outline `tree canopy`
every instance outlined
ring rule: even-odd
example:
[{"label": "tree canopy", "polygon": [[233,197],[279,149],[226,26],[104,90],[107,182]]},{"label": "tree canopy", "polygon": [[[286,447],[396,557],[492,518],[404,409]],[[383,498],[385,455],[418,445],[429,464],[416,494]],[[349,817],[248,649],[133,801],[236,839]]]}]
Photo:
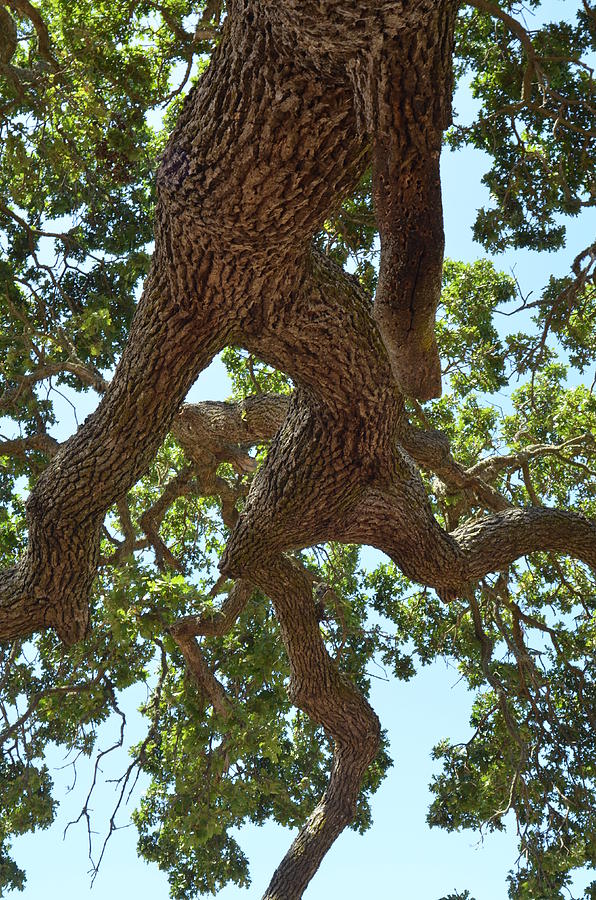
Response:
[{"label": "tree canopy", "polygon": [[[596,205],[595,9],[587,0],[569,5],[559,22],[540,1],[324,0],[205,0],[1,0],[0,5],[0,687],[0,891],[24,888],[26,876],[10,855],[13,838],[53,822],[58,802],[44,754],[50,744],[97,761],[97,734],[131,684],[147,684],[146,729],[123,776],[120,803],[140,772],[151,781],[133,816],[141,855],[167,872],[175,900],[249,884],[249,868],[234,829],[271,819],[301,829],[266,891],[267,900],[300,898],[327,850],[346,826],[362,831],[372,824],[375,792],[391,763],[390,750],[368,698],[373,659],[405,681],[439,656],[451,659],[474,694],[471,739],[439,742],[429,823],[447,829],[501,830],[514,817],[521,851],[508,880],[511,900],[564,898],[575,870],[596,867],[596,375],[596,244],[589,233],[568,274],[549,277],[547,253],[565,246],[567,223]],[[471,146],[485,152],[490,203],[479,211],[473,233],[486,255],[474,263],[444,259],[439,154]],[[511,247],[544,251],[544,281],[527,297],[493,257]],[[184,402],[191,385],[219,352],[234,386],[228,402]],[[97,408],[69,439],[56,438],[60,397],[76,406],[89,391],[100,397]],[[458,84],[475,97],[473,120],[451,118],[451,97]],[[360,560],[364,544],[385,552],[387,561],[368,571]],[[596,897],[596,880],[581,896]]]}]

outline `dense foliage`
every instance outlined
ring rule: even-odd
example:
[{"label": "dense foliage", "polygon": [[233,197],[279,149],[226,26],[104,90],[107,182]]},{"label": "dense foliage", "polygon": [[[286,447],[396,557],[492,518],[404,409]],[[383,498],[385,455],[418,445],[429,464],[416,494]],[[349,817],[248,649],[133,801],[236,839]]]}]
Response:
[{"label": "dense foliage", "polygon": [[[213,612],[230,587],[218,578],[217,561],[226,542],[225,504],[242,505],[253,473],[232,456],[220,462],[212,491],[205,495],[179,442],[169,437],[148,473],[106,519],[90,637],[66,651],[54,633],[0,647],[0,890],[24,887],[25,875],[9,856],[12,837],[49,825],[57,810],[43,750],[52,743],[93,758],[100,724],[119,712],[119,695],[131,684],[148,683],[147,733],[135,749],[121,797],[140,769],[152,781],[135,814],[141,854],[167,871],[176,900],[248,883],[248,862],[230,831],[243,822],[301,824],[327,783],[331,749],[325,736],[286,696],[287,664],[269,601],[257,593],[228,635],[202,638],[202,656],[230,698],[231,709],[217,709],[186,673],[183,656],[167,628],[183,615]],[[155,163],[190,83],[202,76],[226,12],[218,2],[57,0],[8,0],[0,6],[0,413],[0,563],[10,565],[25,547],[24,497],[64,436],[53,403],[104,390],[124,344],[151,250]],[[517,898],[561,898],[574,869],[596,866],[596,592],[592,574],[582,564],[549,552],[527,557],[449,604],[407,580],[391,562],[364,572],[356,546],[326,545],[302,552],[301,560],[320,586],[320,622],[329,649],[366,695],[373,657],[405,680],[441,655],[454,660],[476,697],[472,714],[473,736],[464,744],[443,740],[433,752],[441,763],[428,822],[446,828],[502,829],[511,810],[517,820],[521,859],[510,875],[509,896]],[[596,518],[596,400],[592,379],[596,355],[595,243],[580,251],[569,274],[535,286],[531,302],[488,256],[474,263],[446,261],[438,333],[445,377],[443,398],[411,409],[411,421],[448,434],[460,481],[429,470],[427,481],[437,518],[449,531],[486,508],[486,490],[515,505],[557,505]],[[477,100],[474,121],[456,122],[446,136],[450,148],[477,147],[486,152],[491,205],[479,212],[474,234],[489,254],[513,247],[552,251],[564,245],[566,221],[596,204],[593,54],[596,50],[596,12],[588,3],[570,4],[566,20],[552,23],[539,2],[479,2],[460,11],[456,74]],[[376,237],[369,176],[319,235],[316,242],[372,291],[376,280]],[[223,355],[237,401],[256,393],[288,393],[293,388],[284,375],[232,346]],[[364,831],[371,823],[370,798],[391,762],[385,746],[367,775],[353,827]],[[262,460],[267,448],[258,442],[250,455]],[[583,896],[596,897],[596,880]]]}]

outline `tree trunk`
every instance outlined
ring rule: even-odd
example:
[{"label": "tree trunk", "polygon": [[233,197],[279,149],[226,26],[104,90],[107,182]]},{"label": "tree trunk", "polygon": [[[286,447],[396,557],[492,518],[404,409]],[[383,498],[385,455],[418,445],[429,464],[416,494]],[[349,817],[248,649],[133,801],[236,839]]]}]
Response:
[{"label": "tree trunk", "polygon": [[[434,519],[419,471],[399,439],[405,428],[403,394],[424,398],[440,393],[440,373],[433,326],[440,288],[443,242],[438,164],[441,134],[450,117],[452,32],[456,0],[298,2],[294,0],[234,0],[210,67],[190,93],[166,149],[159,169],[154,260],[121,362],[101,404],[46,468],[28,500],[29,545],[25,558],[0,579],[0,638],[9,639],[53,626],[66,643],[82,639],[88,626],[88,596],[97,566],[99,530],[107,509],[146,471],[193,381],[227,343],[243,346],[290,375],[298,387],[232,533],[221,566],[222,572],[260,586],[273,600],[290,662],[292,700],[326,728],[336,747],[329,789],[274,875],[266,898],[299,898],[330,845],[352,817],[362,775],[377,750],[380,725],[366,702],[335,668],[321,640],[309,584],[284,553],[327,540],[368,543],[387,552],[410,578],[436,588],[446,598],[468,589],[469,583],[534,549],[563,549],[596,566],[596,527],[580,517],[545,509],[502,511],[447,535]],[[374,305],[351,278],[311,249],[312,236],[356,185],[371,160],[381,245],[380,282]]]}]

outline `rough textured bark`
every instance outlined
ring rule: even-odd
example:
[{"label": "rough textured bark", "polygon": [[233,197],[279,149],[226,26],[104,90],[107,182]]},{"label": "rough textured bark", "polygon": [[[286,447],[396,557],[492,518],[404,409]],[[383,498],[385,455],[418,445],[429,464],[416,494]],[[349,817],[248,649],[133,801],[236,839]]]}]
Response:
[{"label": "rough textured bark", "polygon": [[[351,819],[362,775],[378,747],[379,724],[368,704],[336,669],[321,640],[309,579],[284,553],[327,540],[368,543],[387,552],[410,578],[433,587],[446,599],[468,590],[470,583],[533,550],[560,549],[596,567],[596,527],[582,517],[546,509],[511,510],[481,475],[461,470],[437,435],[410,430],[404,416],[404,394],[425,398],[441,392],[433,323],[440,285],[443,242],[438,164],[441,131],[449,121],[454,0],[368,3],[355,0],[313,2],[234,0],[210,67],[188,97],[159,169],[154,259],[123,358],[96,412],[53,457],[28,500],[29,546],[23,561],[0,578],[0,638],[9,639],[52,626],[66,643],[82,639],[88,626],[88,598],[97,565],[99,532],[105,513],[146,470],[170,427],[187,452],[202,493],[222,493],[215,471],[218,460],[231,460],[241,472],[252,468],[245,445],[276,435],[239,516],[231,498],[226,515],[232,532],[221,566],[222,573],[261,587],[273,600],[290,663],[292,700],[326,728],[336,747],[329,789],[276,872],[266,898],[299,898],[331,843]],[[358,181],[371,159],[382,249],[379,289],[374,304],[349,277],[311,249],[312,235]],[[219,404],[180,408],[188,389],[217,352],[228,343],[241,345],[290,375],[298,387],[290,400],[255,398],[242,411]],[[435,520],[416,462],[479,498],[491,515],[447,533]],[[205,670],[194,636],[209,628],[200,617],[173,630],[189,666],[223,711],[226,701]],[[142,526],[155,546],[166,502],[186,489],[183,479],[146,516]],[[217,627],[226,628],[242,608],[237,596]]]},{"label": "rough textured bark", "polygon": [[353,818],[362,776],[378,750],[381,726],[374,712],[349,679],[341,674],[327,652],[322,639],[312,597],[312,585],[308,575],[295,567],[291,561],[281,558],[269,564],[262,574],[256,574],[255,581],[271,598],[280,623],[283,641],[289,658],[291,673],[289,697],[315,721],[322,724],[335,743],[331,777],[325,794],[297,836],[276,871],[264,896],[264,900],[294,900],[300,898],[332,843]]},{"label": "rough textured bark", "polygon": [[358,113],[372,137],[373,193],[381,244],[381,264],[375,302],[375,317],[386,347],[397,382],[405,393],[424,400],[441,394],[441,372],[434,332],[434,320],[440,294],[444,244],[439,166],[442,132],[450,124],[452,83],[451,62],[455,4],[443,2],[420,4],[421,26],[418,40],[412,41],[408,28],[393,32],[384,28],[373,39],[373,46],[362,51],[350,62]]}]

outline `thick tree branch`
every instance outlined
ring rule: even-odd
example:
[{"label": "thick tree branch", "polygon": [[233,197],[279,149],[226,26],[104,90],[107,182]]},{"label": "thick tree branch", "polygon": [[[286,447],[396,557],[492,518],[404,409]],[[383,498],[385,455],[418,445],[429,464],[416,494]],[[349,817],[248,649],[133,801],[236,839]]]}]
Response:
[{"label": "thick tree branch", "polygon": [[318,868],[326,852],[353,817],[363,774],[378,750],[380,737],[379,721],[367,702],[347,677],[341,674],[325,648],[320,632],[313,600],[311,578],[288,559],[280,558],[255,576],[255,581],[271,598],[280,624],[282,636],[289,660],[291,673],[289,692],[291,700],[315,721],[323,726],[335,743],[331,776],[325,794],[297,836],[276,871],[264,896],[264,900],[298,900]]},{"label": "thick tree branch", "polygon": [[[181,301],[174,310],[169,307],[168,265],[158,274],[160,250],[156,251],[153,273],[148,279],[127,347],[110,387],[96,412],[89,417],[73,438],[64,444],[39,479],[28,500],[29,543],[26,555],[17,567],[3,574],[0,584],[0,638],[7,639],[52,625],[67,642],[81,638],[87,628],[89,591],[97,567],[99,532],[105,512],[147,468],[168,428],[173,415],[193,381],[198,367],[206,366],[220,346],[221,330],[213,313],[205,323],[206,341],[198,348],[195,337],[198,317]],[[170,328],[175,329],[177,340],[164,343],[162,336]],[[161,372],[168,372],[168,389],[164,393]]]},{"label": "thick tree branch", "polygon": [[[305,423],[319,452],[325,444],[338,474],[314,500],[298,468],[284,489],[286,514],[295,523],[288,535],[274,525],[277,515],[273,510],[268,536],[278,533],[270,552],[309,543],[312,531],[322,535],[333,514],[331,510],[320,520],[325,504],[348,506],[376,467],[383,468],[400,407],[397,391],[365,297],[336,286],[339,276],[308,255],[304,239],[357,181],[366,165],[367,136],[358,133],[353,108],[353,86],[312,70],[320,57],[304,45],[304,69],[295,65],[296,47],[284,30],[284,52],[272,47],[258,13],[250,26],[233,4],[212,64],[190,95],[164,155],[158,178],[159,202],[156,218],[156,249],[151,270],[122,361],[99,407],[43,474],[29,500],[30,541],[27,557],[10,577],[10,592],[0,587],[0,606],[5,614],[0,634],[6,637],[53,624],[67,640],[81,636],[86,626],[86,600],[97,559],[97,541],[103,513],[144,472],[191,382],[233,334],[238,343],[263,347],[263,357],[279,364],[317,397],[314,414],[304,402]],[[421,34],[432,40],[431,3],[419,0],[408,24],[413,48]],[[247,89],[235,116],[229,120],[221,114],[221,84],[238,84],[240,70]],[[277,139],[279,115],[292,121],[291,147]],[[266,5],[266,14],[279,25],[291,7]],[[388,3],[386,29],[401,28],[401,15]],[[329,23],[315,20],[312,25],[325,37]],[[255,165],[252,153],[256,146],[267,165]],[[335,342],[333,358],[324,348],[332,333]],[[295,510],[311,505],[312,512],[297,518]],[[280,464],[285,454],[280,443],[274,457]],[[366,28],[380,27],[373,15]],[[367,47],[366,34],[357,50]]]},{"label": "thick tree branch", "polygon": [[525,509],[511,509],[462,526],[454,531],[451,536],[457,543],[464,556],[468,579],[475,581],[490,572],[500,571],[520,557],[534,552],[547,551],[558,551],[577,558],[596,571],[596,525],[582,516],[566,511],[541,507],[533,507]]},{"label": "thick tree branch", "polygon": [[60,445],[59,442],[46,433],[39,433],[28,437],[9,440],[0,439],[0,456],[13,456],[21,458],[26,458],[28,451],[32,450],[41,451],[49,457],[53,457],[57,452]]},{"label": "thick tree branch", "polygon": [[289,406],[289,397],[263,394],[248,398],[240,403],[206,402],[193,405],[184,405],[172,424],[172,432],[189,457],[202,469],[210,460],[216,464],[223,461],[230,462],[241,475],[254,471],[255,463],[245,450],[257,444],[269,441],[282,424]]},{"label": "thick tree branch", "polygon": [[442,1],[420,10],[425,18],[425,32],[434,36],[429,45],[423,39],[413,41],[409,31],[388,34],[350,64],[358,111],[373,141],[373,194],[381,244],[379,279],[375,300],[375,316],[397,381],[404,393],[422,400],[441,395],[441,371],[434,331],[435,315],[440,296],[444,241],[439,166],[442,133],[451,121],[453,27],[457,4]]},{"label": "thick tree branch", "polygon": [[442,431],[423,431],[414,428],[406,423],[400,431],[399,440],[403,447],[421,467],[435,473],[453,493],[462,492],[472,496],[488,510],[498,511],[508,508],[511,504],[474,471],[468,470],[454,459],[451,453],[448,438]]},{"label": "thick tree branch", "polygon": [[[363,774],[379,747],[380,729],[378,719],[368,704],[346,676],[341,674],[325,648],[320,632],[313,595],[312,575],[288,558],[279,557],[261,568],[257,559],[251,581],[271,597],[278,618],[291,669],[289,695],[293,702],[324,727],[335,743],[331,778],[325,794],[301,830],[274,875],[265,896],[266,900],[296,900],[300,898],[330,846],[353,817]],[[169,629],[184,656],[188,667],[218,714],[225,720],[230,716],[230,708],[223,687],[209,670],[195,640],[195,635],[222,635],[228,631],[244,607],[253,589],[249,581],[236,581],[221,610],[183,618]]]}]

